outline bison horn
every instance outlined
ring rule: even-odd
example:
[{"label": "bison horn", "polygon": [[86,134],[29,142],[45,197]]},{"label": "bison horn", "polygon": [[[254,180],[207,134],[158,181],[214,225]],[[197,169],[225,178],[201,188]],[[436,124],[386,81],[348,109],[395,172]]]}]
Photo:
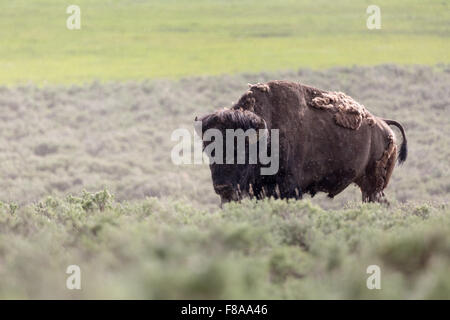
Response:
[{"label": "bison horn", "polygon": [[[264,129],[259,129],[259,138],[257,134],[256,135],[254,138],[250,138],[250,143],[252,144],[256,143],[260,141],[263,141],[263,138],[267,143],[267,140],[269,136],[269,132],[268,130],[266,121],[263,118],[262,120],[264,123]],[[262,130],[262,134],[261,132]]]},{"label": "bison horn", "polygon": [[201,120],[200,121],[196,115],[194,125],[194,129],[197,134],[201,139],[202,137],[203,129],[202,131],[203,122]]},{"label": "bison horn", "polygon": [[263,118],[264,125],[264,129],[263,133],[259,138],[259,140],[264,139],[267,141],[267,140],[269,136],[269,132],[266,121]]}]

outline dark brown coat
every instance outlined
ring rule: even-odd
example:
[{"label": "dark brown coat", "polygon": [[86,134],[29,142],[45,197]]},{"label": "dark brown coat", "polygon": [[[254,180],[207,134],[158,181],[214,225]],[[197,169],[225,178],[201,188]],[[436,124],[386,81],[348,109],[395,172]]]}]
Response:
[{"label": "dark brown coat", "polygon": [[261,198],[267,196],[278,198],[301,198],[302,194],[308,193],[313,196],[318,192],[325,192],[333,198],[353,182],[361,188],[363,201],[380,201],[391,176],[397,157],[397,146],[394,133],[388,125],[396,125],[402,132],[403,140],[399,154],[399,162],[405,161],[407,154],[407,143],[403,127],[397,122],[374,117],[364,107],[345,94],[338,92],[328,92],[298,83],[283,81],[272,81],[265,84],[253,85],[230,110],[222,110],[202,118],[204,128],[223,128],[250,127],[261,128],[261,124],[265,122],[267,129],[279,129],[280,168],[275,176],[260,176],[257,165],[211,165],[212,178],[215,189],[223,201],[237,200],[247,195]]}]

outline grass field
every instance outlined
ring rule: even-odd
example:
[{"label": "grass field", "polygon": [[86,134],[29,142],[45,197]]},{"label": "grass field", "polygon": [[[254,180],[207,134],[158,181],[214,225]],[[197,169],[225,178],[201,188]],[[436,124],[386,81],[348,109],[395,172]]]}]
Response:
[{"label": "grass field", "polygon": [[[16,209],[3,204],[0,209],[0,298],[57,298],[214,299],[421,299],[450,299],[450,211],[446,206],[405,205],[387,209],[377,205],[361,205],[339,210],[323,210],[307,201],[297,202],[273,201],[249,202],[227,205],[224,210],[217,210],[213,213],[201,210],[181,201],[164,201],[154,198],[128,203],[113,202],[107,193],[85,194],[78,197],[71,196],[64,199],[49,198],[32,206]],[[81,268],[81,290],[66,290],[66,267],[75,264]],[[371,265],[378,265],[381,271],[381,290],[368,290],[366,268]]]},{"label": "grass field", "polygon": [[[285,1],[251,0],[77,0],[81,10],[81,30],[69,31],[66,27],[68,3],[55,0],[0,0],[0,225],[0,298],[45,298],[256,299],[419,299],[423,298],[450,299],[450,213],[448,205],[450,190],[450,2],[441,0],[326,1],[322,0]],[[361,204],[360,190],[352,185],[332,201],[321,194],[298,201],[248,200],[219,208],[219,197],[214,193],[208,165],[173,165],[170,154],[177,141],[171,141],[171,133],[180,127],[193,131],[193,118],[233,104],[247,89],[247,84],[276,79],[297,81],[327,90],[343,91],[368,108],[374,115],[399,121],[405,127],[410,153],[405,165],[396,168],[385,192],[392,205]],[[374,3],[381,8],[382,30],[366,29],[366,7]],[[66,289],[66,267],[74,264],[80,266],[82,291]],[[380,266],[382,290],[369,290],[366,285],[368,265]]]},{"label": "grass field", "polygon": [[366,9],[373,1],[359,1],[341,0],[332,2],[321,0],[294,1],[242,0],[220,1],[198,0],[184,1],[80,0],[75,3],[81,7],[81,30],[69,31],[66,27],[66,3],[55,0],[16,1],[0,1],[0,84],[13,84],[31,81],[35,83],[79,83],[93,81],[139,79],[237,73],[245,71],[264,71],[290,69],[300,67],[325,68],[333,66],[372,65],[383,63],[418,64],[450,63],[450,2],[440,0],[422,1],[418,0],[376,1],[381,10],[382,30],[368,30],[366,26]]},{"label": "grass field", "polygon": [[[304,69],[294,71],[193,78],[176,81],[158,81],[39,87],[31,85],[0,88],[0,103],[5,111],[0,117],[0,240],[0,298],[163,298],[331,299],[450,298],[450,212],[448,207],[450,143],[448,109],[450,102],[450,68],[384,66],[337,68],[323,71]],[[175,166],[170,160],[171,148],[177,143],[170,140],[170,132],[178,127],[192,128],[194,116],[231,104],[247,89],[246,83],[264,81],[268,79],[291,79],[332,90],[341,90],[351,95],[377,115],[398,120],[405,126],[410,148],[409,158],[403,166],[396,168],[386,193],[392,204],[389,208],[377,205],[360,205],[360,191],[352,186],[332,201],[322,196],[295,202],[271,201],[233,203],[219,210],[219,198],[213,190],[208,166]],[[82,291],[66,290],[66,267],[73,264],[80,266],[82,274]],[[367,290],[368,265],[378,265],[381,269],[381,290]],[[114,200],[108,192],[95,192],[106,187],[116,196]]]}]

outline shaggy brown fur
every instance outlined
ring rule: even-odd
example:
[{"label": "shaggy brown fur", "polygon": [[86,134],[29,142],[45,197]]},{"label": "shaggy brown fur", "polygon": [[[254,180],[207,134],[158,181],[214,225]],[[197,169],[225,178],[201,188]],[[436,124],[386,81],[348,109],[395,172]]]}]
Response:
[{"label": "shaggy brown fur", "polygon": [[254,113],[247,110],[237,110],[223,109],[203,118],[202,119],[203,132],[204,131],[211,128],[222,129],[243,129],[244,131],[250,129],[265,129],[265,123],[263,119],[258,116]]},{"label": "shaggy brown fur", "polygon": [[365,107],[354,100],[349,96],[341,92],[331,92],[323,93],[322,94],[312,99],[312,106],[316,107],[320,109],[330,111],[334,114],[334,118],[337,124],[350,129],[356,130],[360,127],[363,120],[366,120],[369,125],[374,125],[375,119]]},{"label": "shaggy brown fur", "polygon": [[399,162],[404,162],[407,154],[406,137],[402,126],[397,122],[375,117],[361,105],[345,94],[338,92],[329,92],[297,83],[284,81],[272,81],[265,84],[250,85],[249,89],[230,110],[220,111],[202,118],[205,127],[232,128],[241,127],[261,127],[263,121],[268,130],[279,129],[279,151],[280,165],[278,173],[272,176],[261,176],[258,165],[219,165],[211,166],[212,177],[216,192],[221,196],[222,201],[239,200],[242,196],[255,194],[259,198],[267,196],[278,198],[300,198],[304,192],[313,195],[318,192],[326,192],[330,197],[334,197],[352,183],[356,183],[361,189],[364,201],[383,201],[383,192],[391,177],[397,156],[397,146],[390,125],[398,126],[404,139],[400,150]]}]

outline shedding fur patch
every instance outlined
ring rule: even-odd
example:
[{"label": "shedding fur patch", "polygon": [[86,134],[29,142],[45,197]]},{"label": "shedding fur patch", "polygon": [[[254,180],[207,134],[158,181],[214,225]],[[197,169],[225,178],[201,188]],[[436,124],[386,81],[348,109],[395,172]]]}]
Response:
[{"label": "shedding fur patch", "polygon": [[270,91],[270,87],[266,84],[260,83],[255,84],[251,84],[249,83],[248,85],[250,89],[250,90],[255,89],[256,89],[260,90],[264,92],[268,92]]},{"label": "shedding fur patch", "polygon": [[375,119],[365,107],[357,102],[352,98],[344,93],[340,92],[326,92],[312,99],[312,105],[319,109],[328,110],[334,113],[334,117],[336,124],[349,129],[357,130],[365,119],[370,126],[375,125]]},{"label": "shedding fur patch", "polygon": [[249,88],[249,90],[244,94],[243,94],[237,103],[233,105],[232,109],[241,109],[250,111],[254,112],[256,104],[256,98],[258,94],[257,90],[258,91],[264,93],[270,93],[270,87],[266,84],[260,83],[256,83],[258,84],[248,84]]},{"label": "shedding fur patch", "polygon": [[241,109],[251,111],[253,112],[256,104],[256,100],[254,96],[253,97],[253,92],[250,90],[248,90],[233,107],[233,109]]}]

